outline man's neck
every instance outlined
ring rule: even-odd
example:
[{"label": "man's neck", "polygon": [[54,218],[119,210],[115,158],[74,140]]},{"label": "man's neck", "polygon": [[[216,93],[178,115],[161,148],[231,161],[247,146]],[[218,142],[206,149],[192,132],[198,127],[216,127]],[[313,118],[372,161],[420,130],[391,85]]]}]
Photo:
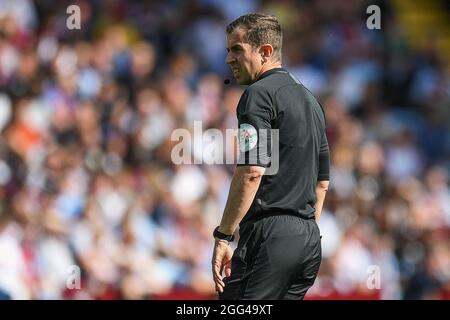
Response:
[{"label": "man's neck", "polygon": [[258,73],[256,77],[257,80],[263,73],[264,73],[272,69],[279,68],[283,67],[282,66],[281,62],[274,62],[272,63],[268,63],[263,65],[261,69]]}]

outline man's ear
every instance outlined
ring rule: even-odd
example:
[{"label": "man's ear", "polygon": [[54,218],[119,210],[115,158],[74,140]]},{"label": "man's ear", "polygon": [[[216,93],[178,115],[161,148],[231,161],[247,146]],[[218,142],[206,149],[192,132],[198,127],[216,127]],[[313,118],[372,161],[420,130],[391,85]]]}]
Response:
[{"label": "man's ear", "polygon": [[260,53],[263,61],[265,63],[271,59],[273,54],[273,46],[270,44],[263,44],[260,49]]}]

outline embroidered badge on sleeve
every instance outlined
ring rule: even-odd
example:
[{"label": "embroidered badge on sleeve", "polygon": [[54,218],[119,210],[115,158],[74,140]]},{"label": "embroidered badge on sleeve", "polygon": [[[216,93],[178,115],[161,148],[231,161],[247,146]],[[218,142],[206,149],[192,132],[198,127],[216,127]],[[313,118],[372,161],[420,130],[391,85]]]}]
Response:
[{"label": "embroidered badge on sleeve", "polygon": [[240,125],[239,134],[239,144],[241,152],[247,152],[253,149],[257,144],[258,138],[257,131],[255,127],[249,124],[245,123],[244,123]]}]

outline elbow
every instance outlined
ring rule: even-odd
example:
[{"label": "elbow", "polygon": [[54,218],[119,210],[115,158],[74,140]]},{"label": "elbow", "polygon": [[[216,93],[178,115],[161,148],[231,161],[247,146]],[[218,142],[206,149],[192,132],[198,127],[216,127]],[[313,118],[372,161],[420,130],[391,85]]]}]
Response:
[{"label": "elbow", "polygon": [[247,186],[250,186],[259,185],[263,175],[264,175],[265,169],[264,167],[256,166],[239,166],[237,170],[238,175],[241,176],[243,184]]},{"label": "elbow", "polygon": [[324,191],[328,191],[329,183],[329,181],[318,181],[317,184],[316,188],[321,190]]}]

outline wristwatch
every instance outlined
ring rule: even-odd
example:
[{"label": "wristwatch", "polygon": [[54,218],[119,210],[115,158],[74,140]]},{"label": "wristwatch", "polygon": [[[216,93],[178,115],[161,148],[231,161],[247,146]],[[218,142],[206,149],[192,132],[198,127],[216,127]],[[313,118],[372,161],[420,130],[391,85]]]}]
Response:
[{"label": "wristwatch", "polygon": [[217,226],[214,231],[213,234],[214,238],[221,240],[225,240],[229,242],[232,242],[234,239],[234,235],[228,235],[223,233],[218,230],[219,228],[219,226]]}]

